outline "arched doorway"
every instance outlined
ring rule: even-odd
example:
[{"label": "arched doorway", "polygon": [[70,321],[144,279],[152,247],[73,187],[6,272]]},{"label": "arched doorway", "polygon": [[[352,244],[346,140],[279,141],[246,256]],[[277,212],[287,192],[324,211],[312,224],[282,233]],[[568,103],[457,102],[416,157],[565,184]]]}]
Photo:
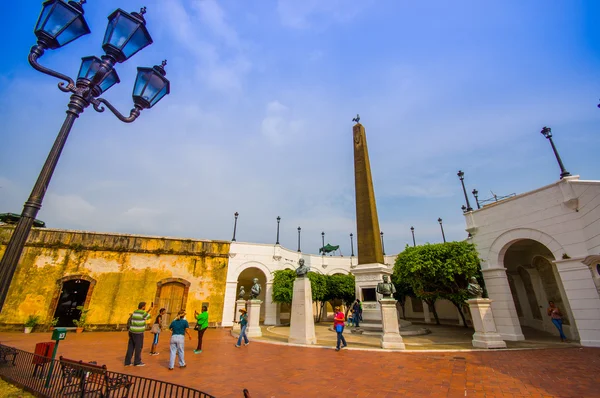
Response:
[{"label": "arched doorway", "polygon": [[[263,305],[261,307],[260,322],[263,322],[265,317],[266,299],[265,301],[266,293],[266,284],[267,278],[263,271],[258,268],[254,267],[250,267],[243,270],[238,277],[237,281],[236,292],[239,292],[240,287],[244,286],[246,294],[246,298],[249,299],[250,297],[250,291],[253,284],[253,279],[257,278],[262,288],[260,295],[258,297],[259,300],[263,301]],[[236,318],[239,314],[235,314]]]},{"label": "arched doorway", "polygon": [[506,250],[503,263],[506,269],[508,282],[519,321],[526,335],[529,327],[530,332],[541,331],[556,334],[557,332],[546,312],[549,301],[553,301],[561,310],[563,314],[563,328],[566,335],[571,339],[578,339],[576,329],[572,325],[572,314],[563,292],[562,282],[554,264],[552,263],[555,259],[551,251],[541,243],[531,239],[522,239],[511,244]]},{"label": "arched doorway", "polygon": [[154,309],[157,313],[162,308],[166,308],[166,313],[163,319],[164,325],[169,325],[172,320],[176,317],[178,312],[186,307],[189,290],[190,282],[177,278],[168,278],[157,283],[157,290]]},{"label": "arched doorway", "polygon": [[75,275],[62,278],[57,281],[58,287],[57,293],[52,301],[53,313],[53,318],[58,318],[56,326],[61,327],[75,327],[73,320],[79,320],[81,313],[80,308],[87,308],[90,300],[95,282],[93,279],[82,275]]}]

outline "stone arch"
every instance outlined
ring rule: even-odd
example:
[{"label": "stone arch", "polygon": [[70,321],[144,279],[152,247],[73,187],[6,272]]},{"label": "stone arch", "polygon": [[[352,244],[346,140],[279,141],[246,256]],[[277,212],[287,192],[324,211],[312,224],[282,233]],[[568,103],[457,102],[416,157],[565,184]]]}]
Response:
[{"label": "stone arch", "polygon": [[504,263],[504,258],[506,251],[510,248],[512,244],[520,240],[529,239],[538,242],[546,247],[553,255],[555,259],[560,259],[564,251],[563,247],[551,236],[541,231],[527,228],[520,228],[511,230],[505,232],[496,238],[492,244],[487,254],[486,259],[492,267],[495,266],[505,268]]},{"label": "stone arch", "polygon": [[256,268],[262,271],[265,275],[267,283],[272,281],[273,277],[272,272],[267,266],[260,262],[254,261],[250,261],[242,264],[237,267],[231,275],[231,279],[227,282],[237,282],[240,275],[243,271],[249,268]]},{"label": "stone arch", "polygon": [[295,264],[290,263],[286,263],[284,264],[283,265],[283,269],[295,270],[296,268],[297,267],[293,265]]},{"label": "stone arch", "polygon": [[48,315],[49,319],[53,319],[60,297],[62,289],[64,283],[73,280],[81,280],[85,281],[89,283],[88,291],[87,291],[85,300],[83,305],[84,309],[88,309],[93,293],[95,285],[97,282],[95,279],[87,275],[81,274],[73,274],[71,275],[64,276],[56,280],[56,288],[50,303]]},{"label": "stone arch", "polygon": [[[181,278],[166,278],[157,282],[157,287],[154,302],[154,306],[151,311],[154,316],[158,315],[158,312],[163,305],[168,311],[164,317],[163,322],[168,325],[175,316],[174,313],[180,309],[186,309],[191,282]],[[170,308],[174,297],[163,297],[163,288],[169,287],[174,289],[174,287],[168,285],[179,285],[179,293],[181,293],[181,304],[176,306],[178,308]]]},{"label": "stone arch", "polygon": [[325,274],[329,275],[340,274],[347,275],[351,273],[346,269],[340,268],[339,268],[334,268],[330,270]]}]

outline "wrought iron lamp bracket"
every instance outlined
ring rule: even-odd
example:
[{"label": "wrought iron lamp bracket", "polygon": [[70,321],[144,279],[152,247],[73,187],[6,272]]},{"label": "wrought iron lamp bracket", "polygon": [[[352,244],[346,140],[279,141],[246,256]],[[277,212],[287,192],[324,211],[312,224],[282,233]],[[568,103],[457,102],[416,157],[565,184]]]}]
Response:
[{"label": "wrought iron lamp bracket", "polygon": [[140,114],[142,109],[140,106],[136,105],[131,109],[129,117],[126,117],[117,110],[110,102],[105,99],[101,98],[95,98],[90,101],[93,105],[94,109],[98,112],[104,112],[105,108],[101,105],[105,105],[121,122],[130,123],[134,121],[138,118]]},{"label": "wrought iron lamp bracket", "polygon": [[28,60],[31,66],[36,70],[40,72],[51,76],[67,82],[66,87],[64,82],[59,82],[58,87],[61,91],[66,92],[75,92],[75,81],[66,75],[43,66],[39,62],[38,64],[38,59],[42,56],[47,48],[43,43],[39,42],[31,48]]}]

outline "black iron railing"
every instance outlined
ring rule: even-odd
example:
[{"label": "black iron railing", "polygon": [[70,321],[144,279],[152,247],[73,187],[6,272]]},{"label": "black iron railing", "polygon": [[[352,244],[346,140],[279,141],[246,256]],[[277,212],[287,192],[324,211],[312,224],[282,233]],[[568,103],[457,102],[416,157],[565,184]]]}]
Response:
[{"label": "black iron railing", "polygon": [[100,366],[92,363],[86,363],[63,358],[53,360],[49,358],[0,344],[0,377],[23,388],[39,396],[51,398],[57,397],[98,397],[141,398],[173,398],[177,397],[188,398],[215,398],[210,395],[195,389],[167,382],[131,375],[108,371],[104,365]]}]

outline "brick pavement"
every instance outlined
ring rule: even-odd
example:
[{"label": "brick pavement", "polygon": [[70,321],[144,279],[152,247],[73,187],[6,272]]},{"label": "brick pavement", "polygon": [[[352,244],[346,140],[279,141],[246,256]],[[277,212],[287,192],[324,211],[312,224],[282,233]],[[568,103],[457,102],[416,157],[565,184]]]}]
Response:
[{"label": "brick pavement", "polygon": [[[242,388],[249,388],[253,398],[270,397],[554,397],[600,397],[600,390],[595,380],[600,371],[600,349],[586,348],[565,348],[515,351],[426,353],[422,352],[377,352],[357,350],[344,350],[337,352],[331,349],[294,347],[254,342],[247,347],[235,348],[233,339],[227,330],[210,329],[205,335],[205,345],[203,354],[193,355],[195,340],[186,342],[187,369],[167,370],[168,352],[168,339],[163,334],[159,347],[161,354],[152,358],[147,354],[151,335],[147,333],[143,358],[148,366],[139,368],[122,366],[128,335],[124,332],[69,334],[64,342],[60,343],[59,354],[75,359],[94,360],[107,365],[110,370],[159,379],[194,387],[219,397],[242,397]],[[23,334],[19,333],[0,333],[0,342],[33,352],[35,342],[48,341],[50,333]]]}]

